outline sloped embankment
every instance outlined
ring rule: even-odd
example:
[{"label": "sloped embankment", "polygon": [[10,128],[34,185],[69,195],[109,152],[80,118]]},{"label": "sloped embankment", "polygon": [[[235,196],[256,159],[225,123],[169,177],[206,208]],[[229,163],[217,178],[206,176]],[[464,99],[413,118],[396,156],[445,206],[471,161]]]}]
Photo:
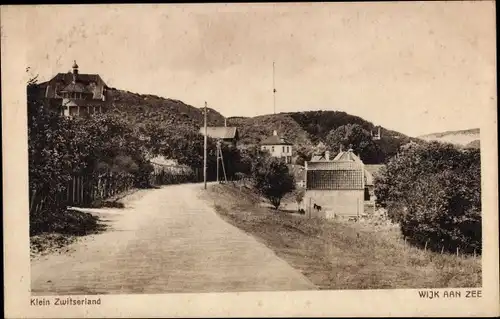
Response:
[{"label": "sloped embankment", "polygon": [[480,258],[460,258],[453,255],[440,254],[421,250],[405,245],[400,238],[397,227],[378,227],[368,224],[339,222],[316,219],[309,219],[293,214],[272,210],[260,204],[262,200],[249,188],[227,185],[213,185],[205,196],[209,196],[217,212],[223,219],[257,238],[293,267],[299,270],[315,284],[322,289],[369,289],[475,287],[481,286],[481,265]]}]

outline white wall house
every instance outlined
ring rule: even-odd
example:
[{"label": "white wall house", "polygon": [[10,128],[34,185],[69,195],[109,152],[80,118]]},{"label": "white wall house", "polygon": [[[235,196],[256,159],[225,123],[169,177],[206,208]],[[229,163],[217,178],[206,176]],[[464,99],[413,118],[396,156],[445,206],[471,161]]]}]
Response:
[{"label": "white wall house", "polygon": [[292,144],[285,141],[285,139],[279,136],[276,130],[274,130],[273,135],[265,139],[261,143],[261,150],[269,152],[271,156],[283,159],[287,164],[291,164],[292,160]]},{"label": "white wall house", "polygon": [[[365,196],[366,180],[364,164],[351,150],[345,152],[341,152],[331,161],[328,152],[324,156],[313,158],[313,161],[305,162],[306,174],[306,193],[304,199],[304,203],[309,210],[312,216],[325,218],[344,217],[358,217],[364,215],[365,211]],[[321,211],[313,209],[314,204],[321,206]]]}]

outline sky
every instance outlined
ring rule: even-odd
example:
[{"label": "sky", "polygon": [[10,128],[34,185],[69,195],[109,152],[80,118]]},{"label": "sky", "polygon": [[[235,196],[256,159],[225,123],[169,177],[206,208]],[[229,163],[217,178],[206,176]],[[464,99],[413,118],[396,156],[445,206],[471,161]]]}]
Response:
[{"label": "sky", "polygon": [[82,73],[98,73],[109,86],[143,94],[152,94],[180,100],[200,108],[205,102],[225,116],[253,116],[273,113],[273,60],[275,64],[276,112],[336,110],[359,116],[378,125],[413,136],[430,133],[479,127],[488,108],[496,107],[495,11],[493,2],[412,2],[247,4],[119,5],[33,6],[26,9],[26,34],[29,38],[26,56],[27,65],[44,80],[48,80],[57,73],[69,71],[75,59]]}]

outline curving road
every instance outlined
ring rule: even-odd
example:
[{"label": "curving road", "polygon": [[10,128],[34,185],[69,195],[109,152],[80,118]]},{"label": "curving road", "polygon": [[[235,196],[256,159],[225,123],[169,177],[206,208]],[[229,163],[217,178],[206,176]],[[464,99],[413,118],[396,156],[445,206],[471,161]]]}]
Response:
[{"label": "curving road", "polygon": [[32,260],[31,267],[32,295],[74,294],[115,294],[187,292],[224,292],[317,289],[314,285],[299,272],[280,259],[269,249],[250,236],[219,218],[209,203],[198,197],[203,188],[200,184],[164,186],[160,189],[141,191],[128,197],[125,209],[103,209],[87,210],[99,215],[111,225],[110,229],[103,233],[87,237],[71,245],[69,253],[49,255]]}]

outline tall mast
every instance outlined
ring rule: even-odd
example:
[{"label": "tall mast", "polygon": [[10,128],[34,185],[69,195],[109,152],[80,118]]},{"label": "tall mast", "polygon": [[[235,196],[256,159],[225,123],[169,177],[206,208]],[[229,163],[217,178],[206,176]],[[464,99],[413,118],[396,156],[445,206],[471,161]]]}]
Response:
[{"label": "tall mast", "polygon": [[205,100],[204,117],[204,165],[203,169],[204,173],[204,189],[208,188],[207,187],[207,103]]},{"label": "tall mast", "polygon": [[275,115],[276,113],[276,97],[275,80],[275,63],[273,60],[273,109]]}]

